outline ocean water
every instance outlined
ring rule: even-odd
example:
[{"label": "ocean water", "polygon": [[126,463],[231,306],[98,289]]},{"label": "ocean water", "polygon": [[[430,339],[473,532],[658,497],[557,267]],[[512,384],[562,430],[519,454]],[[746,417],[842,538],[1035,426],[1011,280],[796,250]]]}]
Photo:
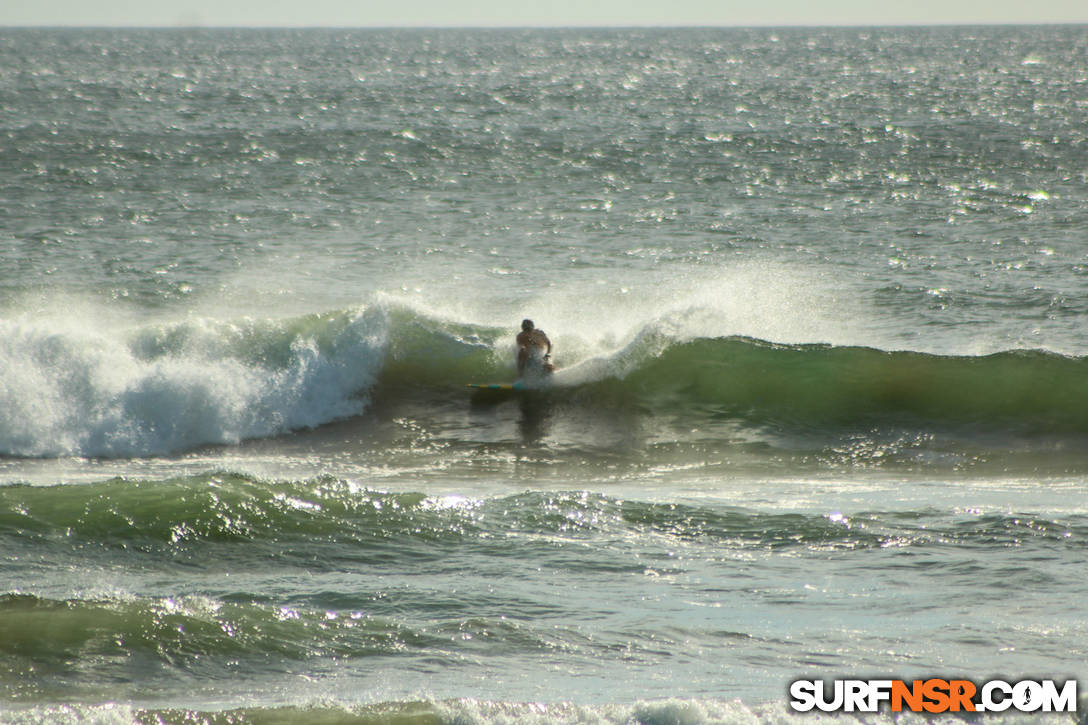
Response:
[{"label": "ocean water", "polygon": [[[791,680],[847,677],[1080,678],[1088,672],[1088,29],[1071,27],[615,30],[0,30],[0,720],[5,722],[740,723],[787,721]],[[550,334],[559,371],[548,388],[515,395],[472,394],[465,384],[514,380],[514,335],[525,316]],[[882,712],[864,722],[923,722]]]}]

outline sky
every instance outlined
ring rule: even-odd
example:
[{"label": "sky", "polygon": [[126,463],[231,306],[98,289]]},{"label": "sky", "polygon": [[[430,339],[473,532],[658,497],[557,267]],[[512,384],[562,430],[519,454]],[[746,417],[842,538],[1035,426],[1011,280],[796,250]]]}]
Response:
[{"label": "sky", "polygon": [[649,26],[884,25],[1088,23],[1088,1],[1080,0],[892,0],[624,0],[378,0],[33,0],[0,0],[0,26],[147,26],[338,27]]}]

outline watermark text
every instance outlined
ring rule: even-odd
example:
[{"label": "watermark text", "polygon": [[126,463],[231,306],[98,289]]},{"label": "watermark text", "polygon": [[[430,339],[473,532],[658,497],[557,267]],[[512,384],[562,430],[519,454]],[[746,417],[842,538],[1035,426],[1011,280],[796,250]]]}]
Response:
[{"label": "watermark text", "polygon": [[790,707],[796,712],[876,712],[884,708],[896,712],[907,711],[931,713],[960,712],[1001,712],[1012,709],[1021,712],[1077,712],[1077,681],[1072,679],[1060,683],[1054,680],[1024,680],[1013,682],[994,680],[979,684],[967,679],[930,678],[923,680],[874,679],[798,680],[790,684]]}]

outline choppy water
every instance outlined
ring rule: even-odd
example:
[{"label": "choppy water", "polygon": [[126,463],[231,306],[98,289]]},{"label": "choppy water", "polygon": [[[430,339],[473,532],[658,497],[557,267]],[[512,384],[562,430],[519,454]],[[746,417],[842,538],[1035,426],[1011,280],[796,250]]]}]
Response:
[{"label": "choppy water", "polygon": [[[787,716],[786,687],[795,678],[877,675],[1084,679],[1088,640],[1083,573],[1088,557],[1087,181],[1088,29],[1075,26],[1018,28],[566,31],[0,31],[0,719],[19,722],[58,721],[659,722],[772,722]],[[551,388],[518,395],[470,394],[465,383],[513,380],[513,334],[527,315],[551,335],[559,371]]]}]

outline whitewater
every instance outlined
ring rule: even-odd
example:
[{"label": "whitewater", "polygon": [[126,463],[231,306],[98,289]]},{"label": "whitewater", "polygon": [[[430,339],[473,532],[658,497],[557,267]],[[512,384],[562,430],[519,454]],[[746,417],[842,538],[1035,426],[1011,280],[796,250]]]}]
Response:
[{"label": "whitewater", "polygon": [[[0,720],[5,722],[742,723],[792,720],[786,692],[793,680],[851,678],[1080,679],[1088,656],[1083,569],[1088,555],[1088,292],[1086,277],[1088,34],[1071,26],[974,28],[570,30],[0,30]],[[528,316],[551,337],[558,371],[545,389],[513,394],[469,390],[468,383],[514,381],[516,331]],[[864,722],[932,722],[946,717],[880,712]],[[1007,712],[981,721],[1040,720]],[[1041,718],[1082,723],[1082,712]]]}]

